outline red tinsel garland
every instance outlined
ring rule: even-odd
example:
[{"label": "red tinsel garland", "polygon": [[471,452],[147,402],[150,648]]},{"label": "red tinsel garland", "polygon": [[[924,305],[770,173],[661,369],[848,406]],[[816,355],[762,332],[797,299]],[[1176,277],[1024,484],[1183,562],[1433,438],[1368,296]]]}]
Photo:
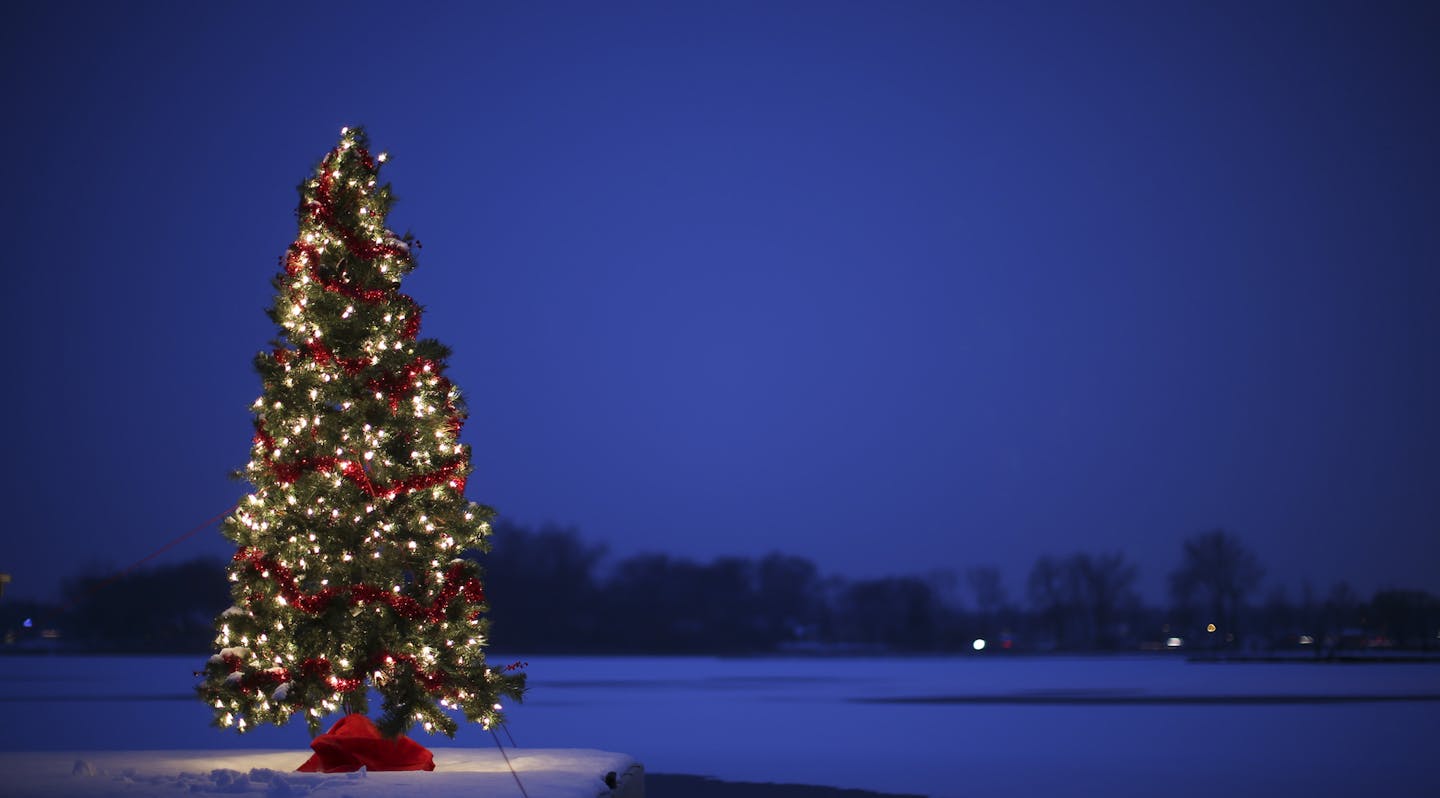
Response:
[{"label": "red tinsel garland", "polygon": [[353,153],[362,160],[367,169],[371,170],[375,170],[375,163],[372,157],[366,148],[359,146],[353,146],[347,149],[343,145],[333,148],[322,160],[322,165],[327,164],[333,159],[337,159],[348,152]]},{"label": "red tinsel garland", "polygon": [[408,340],[413,340],[417,337],[420,325],[420,308],[414,299],[405,294],[388,289],[362,289],[346,283],[326,278],[318,269],[319,255],[318,249],[310,244],[298,241],[293,243],[285,258],[285,270],[293,276],[305,271],[325,290],[370,304],[377,304],[393,299],[404,304],[409,308],[402,331],[403,336]]},{"label": "red tinsel garland", "polygon": [[[398,662],[407,665],[416,681],[430,691],[437,691],[446,686],[448,678],[442,670],[427,671],[413,655],[395,653],[383,649],[358,667],[357,672],[367,672],[381,667],[393,672]],[[320,681],[340,693],[352,692],[364,686],[364,678],[343,678],[334,675],[332,664],[324,657],[311,657],[302,661],[299,670],[300,677]],[[281,667],[262,670],[253,670],[243,675],[238,684],[242,692],[274,687],[297,678],[291,670]],[[227,653],[222,660],[231,673],[243,671],[245,666],[241,658]],[[458,694],[446,694],[446,698],[457,699]],[[508,672],[521,663],[504,668]]]},{"label": "red tinsel garland", "polygon": [[[349,253],[357,257],[368,260],[386,256],[409,259],[408,247],[379,242],[367,241],[340,221],[334,212],[332,190],[335,171],[328,166],[347,151],[336,147],[323,159],[320,176],[316,183],[316,199],[307,202],[306,207],[313,218],[319,219],[333,234],[339,237]],[[326,290],[368,303],[375,304],[393,299],[407,305],[411,311],[406,314],[403,336],[412,341],[418,334],[420,323],[420,308],[413,298],[389,289],[362,289],[344,282],[328,279],[318,271],[319,255],[318,248],[309,243],[298,241],[291,245],[285,259],[286,271],[292,275],[297,275],[308,266],[308,273]],[[355,147],[350,150],[360,158],[367,169],[373,171],[375,167],[373,159],[363,147]]]},{"label": "red tinsel garland", "polygon": [[336,363],[349,376],[355,376],[373,363],[373,358],[368,357],[354,358],[342,358],[332,353],[324,344],[311,338],[302,345],[303,350],[316,362],[321,365],[327,365],[332,362]]},{"label": "red tinsel garland", "polygon": [[[462,423],[449,394],[453,384],[446,377],[438,376],[440,364],[427,358],[418,357],[403,370],[403,376],[383,376],[370,379],[366,384],[368,388],[384,395],[392,413],[398,412],[400,402],[415,390],[417,380],[423,373],[436,373],[437,388],[446,395],[445,406],[452,414],[447,424],[457,436]],[[374,363],[373,359],[361,358],[344,359],[336,356],[322,342],[311,340],[304,344],[303,351],[319,364],[326,365],[332,362],[337,364],[350,376],[355,376]],[[283,366],[298,352],[277,347],[272,354],[278,364]]]},{"label": "red tinsel garland", "polygon": [[392,499],[402,494],[427,489],[445,482],[462,496],[468,479],[458,473],[468,464],[465,456],[452,459],[434,471],[415,475],[387,485],[379,486],[372,482],[361,462],[328,455],[299,459],[287,462],[274,459],[271,454],[276,448],[276,441],[265,431],[263,421],[257,421],[254,442],[261,444],[265,450],[264,460],[278,482],[291,485],[306,471],[332,472],[337,471],[372,498]]},{"label": "red tinsel garland", "polygon": [[362,258],[371,259],[386,256],[408,256],[407,247],[389,245],[382,242],[368,242],[340,222],[334,213],[331,192],[335,172],[325,168],[317,182],[316,191],[317,199],[307,204],[312,216],[326,225],[331,231],[342,239],[348,251]]},{"label": "red tinsel garland", "polygon": [[[332,471],[337,470],[372,497],[391,498],[405,492],[424,489],[446,481],[463,494],[465,479],[454,475],[465,466],[464,458],[457,459],[428,474],[417,475],[387,487],[375,487],[361,463],[330,456],[306,458],[287,463],[274,460],[269,453],[275,449],[274,442],[257,422],[256,441],[265,444],[267,464],[280,482],[293,483],[306,470]],[[404,336],[413,340],[418,333],[420,311],[417,303],[406,295],[383,289],[363,289],[327,278],[318,271],[319,251],[313,245],[297,241],[290,247],[285,263],[287,272],[294,276],[307,268],[309,273],[324,289],[372,304],[386,301],[392,297],[411,306],[405,321]],[[339,236],[353,255],[368,258],[390,255],[409,256],[403,248],[367,243],[337,221],[332,208],[331,188],[334,174],[327,166],[346,151],[336,147],[322,162],[322,173],[316,187],[318,200],[309,203],[310,211]],[[439,364],[424,358],[417,359],[405,369],[403,378],[381,377],[368,381],[367,386],[385,396],[392,413],[398,412],[400,403],[414,388],[419,375],[428,371],[438,372]],[[372,357],[344,358],[333,353],[320,341],[312,339],[302,344],[302,350],[322,366],[335,362],[349,376],[357,376],[376,361]],[[440,389],[446,394],[447,428],[458,436],[462,422],[452,400],[448,396],[451,386],[446,378],[438,377]],[[374,169],[374,162],[365,148],[352,148],[369,169]],[[274,353],[277,362],[284,365],[295,352],[278,348]]]},{"label": "red tinsel garland", "polygon": [[480,603],[486,599],[480,580],[474,578],[464,579],[464,563],[453,563],[443,575],[444,583],[434,602],[428,606],[413,598],[362,583],[342,587],[331,585],[313,593],[306,593],[299,587],[291,569],[257,548],[242,548],[235,553],[234,560],[245,563],[247,570],[269,576],[278,585],[280,594],[288,604],[307,614],[317,614],[324,611],[329,604],[343,594],[347,594],[350,604],[357,605],[367,601],[387,604],[398,614],[410,620],[443,621],[446,611],[456,598],[462,596],[467,602]]},{"label": "red tinsel garland", "polygon": [[400,402],[415,389],[418,378],[424,373],[433,373],[437,375],[437,387],[446,397],[446,408],[451,411],[451,417],[458,419],[453,402],[449,396],[452,385],[448,379],[438,375],[440,365],[434,361],[418,356],[403,372],[403,376],[386,376],[373,379],[367,382],[367,387],[386,396],[392,414],[398,412]]},{"label": "red tinsel garland", "polygon": [[[402,663],[408,666],[414,678],[429,691],[435,692],[447,687],[448,678],[442,670],[427,671],[414,656],[382,649],[357,667],[354,672],[368,672],[382,668],[393,673],[397,664]],[[334,676],[332,664],[325,657],[310,657],[301,662],[299,671],[301,676],[323,682],[336,691],[343,693],[352,692],[363,687],[364,677],[345,678]],[[252,671],[241,677],[239,686],[242,692],[263,688],[267,689],[294,680],[294,674],[290,669],[278,667]],[[231,673],[242,671],[244,667],[243,659],[227,652],[221,659]],[[507,673],[528,667],[528,662],[516,661],[500,669]],[[444,698],[457,701],[460,697],[457,691],[444,691]],[[298,704],[302,700],[297,696],[290,702]]]}]

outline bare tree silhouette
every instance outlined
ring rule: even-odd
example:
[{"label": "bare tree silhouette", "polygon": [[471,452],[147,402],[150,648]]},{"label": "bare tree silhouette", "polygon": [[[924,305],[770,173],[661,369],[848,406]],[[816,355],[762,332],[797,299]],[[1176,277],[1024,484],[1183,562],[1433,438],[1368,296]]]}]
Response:
[{"label": "bare tree silhouette", "polygon": [[1062,646],[1066,643],[1067,617],[1070,613],[1066,591],[1063,567],[1057,559],[1049,555],[1041,555],[1032,566],[1027,582],[1027,594],[1032,607],[1038,612],[1057,646]]},{"label": "bare tree silhouette", "polygon": [[1184,541],[1181,565],[1170,574],[1170,591],[1178,608],[1205,615],[1195,620],[1207,627],[1214,623],[1212,638],[1216,647],[1237,643],[1240,639],[1239,618],[1247,596],[1258,588],[1265,573],[1256,556],[1233,535],[1222,529],[1215,529],[1194,535]]},{"label": "bare tree silhouette", "polygon": [[1075,605],[1081,609],[1090,645],[1102,648],[1111,648],[1124,633],[1117,625],[1124,611],[1134,608],[1140,601],[1133,587],[1138,577],[1138,568],[1119,551],[1091,556],[1087,553],[1078,553],[1070,556],[1065,563],[1065,580]]}]

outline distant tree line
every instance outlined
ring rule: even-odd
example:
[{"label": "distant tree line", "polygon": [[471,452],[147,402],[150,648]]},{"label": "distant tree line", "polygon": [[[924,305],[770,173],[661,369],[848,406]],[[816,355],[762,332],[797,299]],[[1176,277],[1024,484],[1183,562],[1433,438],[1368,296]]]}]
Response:
[{"label": "distant tree line", "polygon": [[1232,534],[1218,529],[1191,536],[1182,546],[1180,563],[1170,575],[1170,606],[1144,606],[1135,588],[1140,569],[1119,551],[1039,557],[1030,570],[1022,599],[1013,600],[997,567],[980,565],[964,572],[854,580],[823,576],[809,559],[776,553],[759,558],[724,557],[705,563],[659,554],[637,554],[604,569],[605,548],[585,542],[575,529],[551,526],[532,529],[503,523],[497,527],[492,552],[485,556],[495,645],[517,651],[637,653],[852,652],[935,652],[972,650],[977,639],[986,641],[987,650],[1036,651],[1089,651],[1181,648],[1266,650],[1291,647],[1323,656],[1348,649],[1378,647],[1426,650],[1440,648],[1440,599],[1417,590],[1382,590],[1364,602],[1343,582],[1322,596],[1307,587],[1295,603],[1279,588],[1261,597],[1264,570],[1255,555]]},{"label": "distant tree line", "polygon": [[224,562],[217,558],[202,558],[171,565],[164,565],[119,576],[96,572],[69,579],[62,587],[62,602],[54,605],[28,601],[0,600],[0,652],[16,647],[132,653],[208,651],[215,633],[214,620],[232,602]]},{"label": "distant tree line", "polygon": [[[1134,590],[1140,569],[1120,552],[1082,552],[1037,558],[1024,581],[1023,596],[1011,596],[999,570],[991,565],[919,576],[849,579],[823,575],[809,559],[776,552],[760,557],[720,557],[707,563],[656,553],[639,554],[609,564],[604,547],[585,541],[574,527],[497,525],[491,553],[476,556],[486,566],[493,648],[512,653],[859,653],[968,651],[984,640],[986,652],[1162,650],[1271,651],[1284,648],[1320,658],[1358,649],[1440,650],[1440,599],[1420,590],[1385,589],[1364,600],[1342,581],[1322,594],[1307,585],[1294,600],[1281,587],[1262,594],[1264,570],[1254,553],[1227,531],[1214,530],[1191,536],[1182,544],[1179,565],[1169,574],[1169,606],[1146,606]],[[208,651],[216,615],[231,603],[223,561],[203,559],[114,577],[88,575],[67,582],[60,607],[0,600],[1,650],[37,646],[112,652]]]}]

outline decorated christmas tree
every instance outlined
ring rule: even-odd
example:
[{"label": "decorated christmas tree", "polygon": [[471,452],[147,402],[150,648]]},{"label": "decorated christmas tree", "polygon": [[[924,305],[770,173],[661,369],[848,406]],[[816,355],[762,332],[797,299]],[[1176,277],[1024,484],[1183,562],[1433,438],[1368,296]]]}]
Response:
[{"label": "decorated christmas tree", "polygon": [[331,712],[366,714],[368,690],[378,691],[384,708],[377,725],[390,738],[416,725],[453,736],[457,726],[446,707],[489,728],[501,719],[501,696],[520,698],[523,675],[485,664],[486,608],[478,564],[462,554],[486,549],[493,510],[464,498],[471,451],[458,439],[466,413],[458,390],[444,375],[448,350],[435,340],[419,338],[421,308],[398,288],[413,267],[416,242],[385,227],[392,193],[377,177],[386,154],[371,155],[362,129],[345,128],[339,143],[300,186],[299,235],[283,257],[271,317],[280,329],[272,350],[256,357],[264,394],[253,403],[255,434],[245,477],[254,486],[221,528],[239,547],[229,568],[234,604],[216,620],[218,653],[209,660],[199,694],[213,708],[217,724],[244,731],[262,723],[284,724],[300,713],[314,735]]}]

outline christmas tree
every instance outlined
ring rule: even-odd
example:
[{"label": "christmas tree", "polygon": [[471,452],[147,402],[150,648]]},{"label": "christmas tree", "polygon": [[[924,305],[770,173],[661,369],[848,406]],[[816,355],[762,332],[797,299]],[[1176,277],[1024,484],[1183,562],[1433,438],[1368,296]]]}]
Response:
[{"label": "christmas tree", "polygon": [[520,698],[524,678],[511,668],[491,669],[484,660],[487,624],[479,566],[463,552],[486,549],[493,510],[464,498],[471,453],[458,439],[465,413],[459,392],[444,375],[449,350],[435,340],[418,338],[422,309],[397,288],[414,265],[412,236],[398,236],[385,226],[392,195],[377,173],[387,155],[371,156],[363,130],[346,127],[339,143],[300,186],[299,235],[283,257],[271,315],[281,336],[255,360],[264,392],[253,404],[255,432],[250,461],[243,474],[253,487],[221,528],[239,547],[229,568],[234,604],[216,620],[218,653],[210,659],[198,692],[213,708],[217,724],[244,731],[262,723],[284,724],[299,712],[315,735],[327,713],[366,713],[370,688],[383,698],[380,732],[393,738],[416,724],[453,737],[457,724],[443,708],[455,709],[488,728],[501,719],[501,696]]}]

